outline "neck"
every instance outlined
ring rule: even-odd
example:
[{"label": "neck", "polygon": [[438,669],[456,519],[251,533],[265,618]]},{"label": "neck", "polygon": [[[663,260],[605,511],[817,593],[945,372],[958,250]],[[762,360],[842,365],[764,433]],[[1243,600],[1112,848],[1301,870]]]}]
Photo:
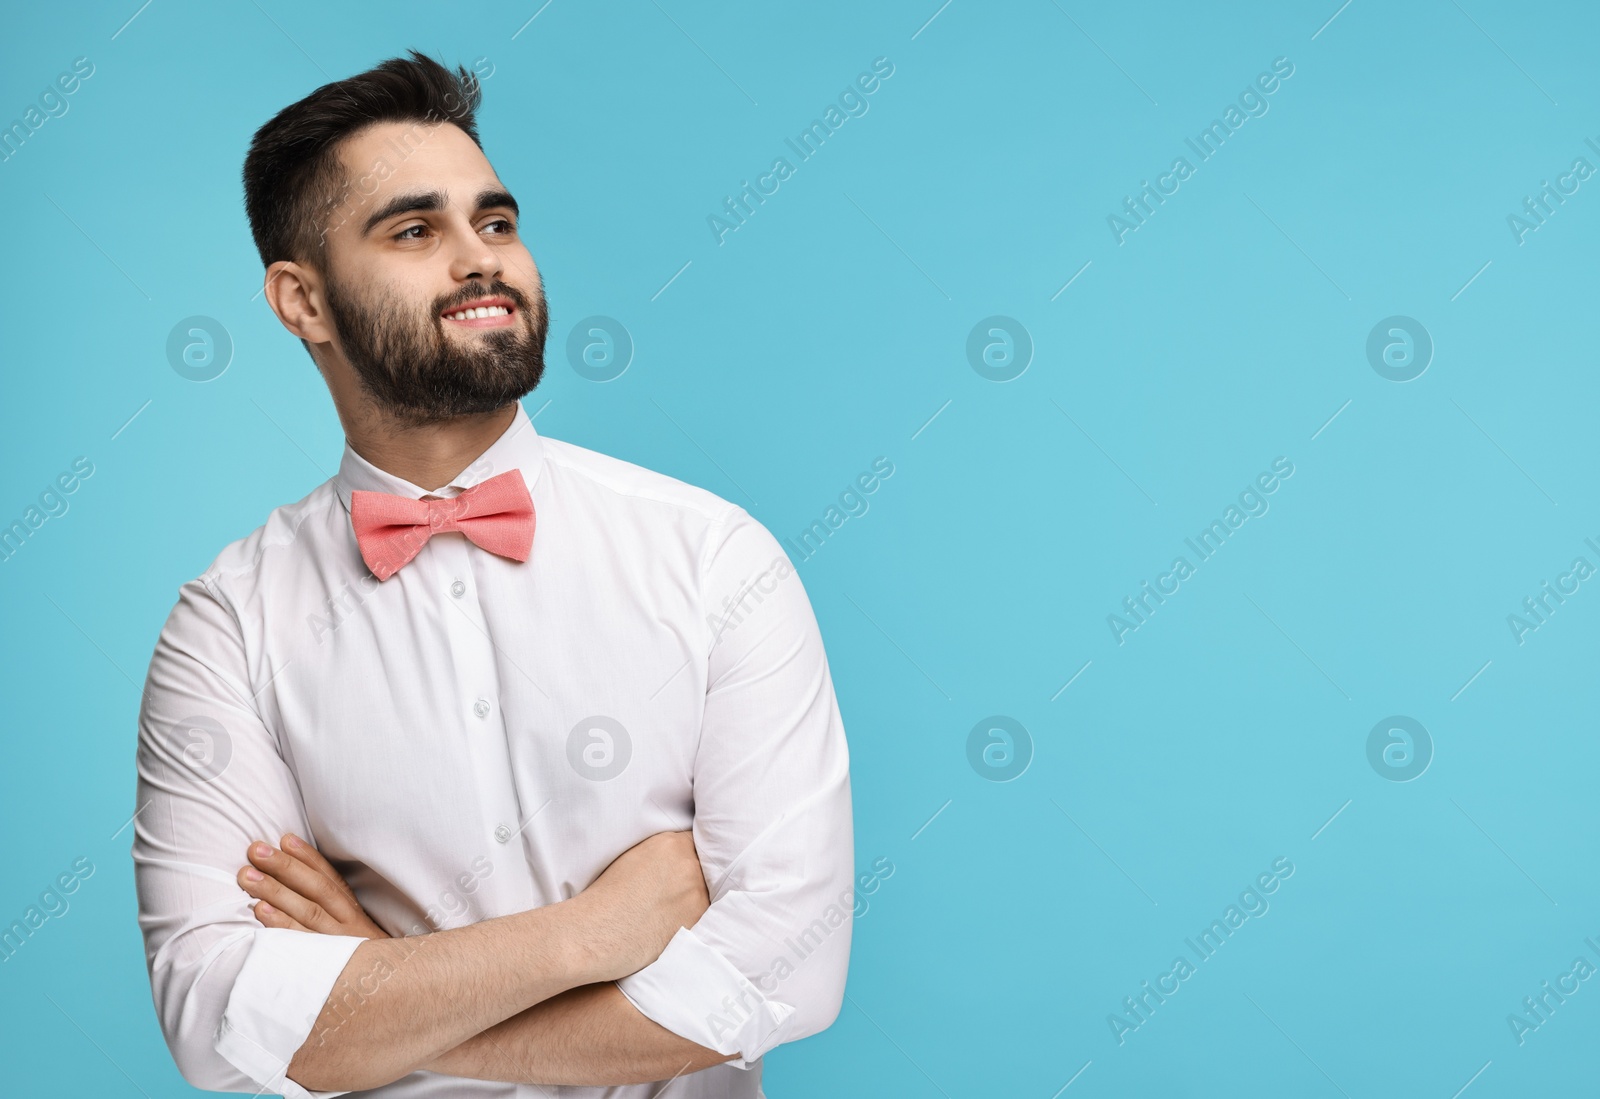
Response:
[{"label": "neck", "polygon": [[377,468],[428,490],[445,486],[478,457],[507,430],[515,418],[517,403],[513,402],[493,412],[456,417],[442,422],[421,426],[402,423],[370,407],[348,417],[341,415],[347,440],[354,451]]}]

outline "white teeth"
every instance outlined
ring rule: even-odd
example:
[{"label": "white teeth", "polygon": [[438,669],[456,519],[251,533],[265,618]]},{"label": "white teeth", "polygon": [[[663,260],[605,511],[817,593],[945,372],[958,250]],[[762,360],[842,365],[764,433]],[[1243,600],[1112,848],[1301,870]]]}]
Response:
[{"label": "white teeth", "polygon": [[510,314],[510,310],[506,307],[494,306],[462,310],[452,314],[447,314],[447,319],[458,320],[475,319],[496,316],[505,316]]}]

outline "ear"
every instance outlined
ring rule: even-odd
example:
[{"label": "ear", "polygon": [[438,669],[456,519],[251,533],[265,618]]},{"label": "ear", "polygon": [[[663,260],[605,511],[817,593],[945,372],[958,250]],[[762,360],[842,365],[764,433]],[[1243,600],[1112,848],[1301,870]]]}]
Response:
[{"label": "ear", "polygon": [[320,276],[313,270],[293,261],[281,260],[273,263],[266,269],[264,289],[267,302],[287,330],[314,345],[330,342],[334,337],[334,329],[328,313]]}]

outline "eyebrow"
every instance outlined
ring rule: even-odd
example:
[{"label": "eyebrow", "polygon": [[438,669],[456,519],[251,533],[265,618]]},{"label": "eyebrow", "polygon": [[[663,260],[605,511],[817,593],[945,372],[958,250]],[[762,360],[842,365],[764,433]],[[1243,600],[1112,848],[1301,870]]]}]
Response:
[{"label": "eyebrow", "polygon": [[[369,235],[374,228],[385,221],[407,213],[440,211],[447,205],[448,198],[445,192],[438,190],[402,193],[391,198],[370,215],[363,227],[362,236]],[[489,188],[477,194],[474,213],[493,208],[509,208],[515,216],[520,216],[520,208],[511,194],[503,189]]]}]

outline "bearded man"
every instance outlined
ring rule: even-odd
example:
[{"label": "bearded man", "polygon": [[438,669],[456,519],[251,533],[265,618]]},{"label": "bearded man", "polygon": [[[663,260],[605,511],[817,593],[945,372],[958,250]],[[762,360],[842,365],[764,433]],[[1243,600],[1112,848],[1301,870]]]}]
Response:
[{"label": "bearded man", "polygon": [[841,1006],[850,946],[853,858],[847,742],[811,603],[778,541],[741,507],[685,482],[538,433],[519,400],[540,383],[549,313],[515,200],[482,151],[476,126],[480,81],[415,52],[316,90],[259,128],[244,164],[246,208],[273,313],[309,352],[327,385],[347,440],[337,474],[230,546],[180,592],[155,647],[140,713],[133,864],[157,1018],[181,1073],[196,1087],[306,1097],[354,1092],[400,1097],[551,1095],[644,1098],[672,1079],[673,1099],[759,1097],[762,1054],[829,1026]]}]

